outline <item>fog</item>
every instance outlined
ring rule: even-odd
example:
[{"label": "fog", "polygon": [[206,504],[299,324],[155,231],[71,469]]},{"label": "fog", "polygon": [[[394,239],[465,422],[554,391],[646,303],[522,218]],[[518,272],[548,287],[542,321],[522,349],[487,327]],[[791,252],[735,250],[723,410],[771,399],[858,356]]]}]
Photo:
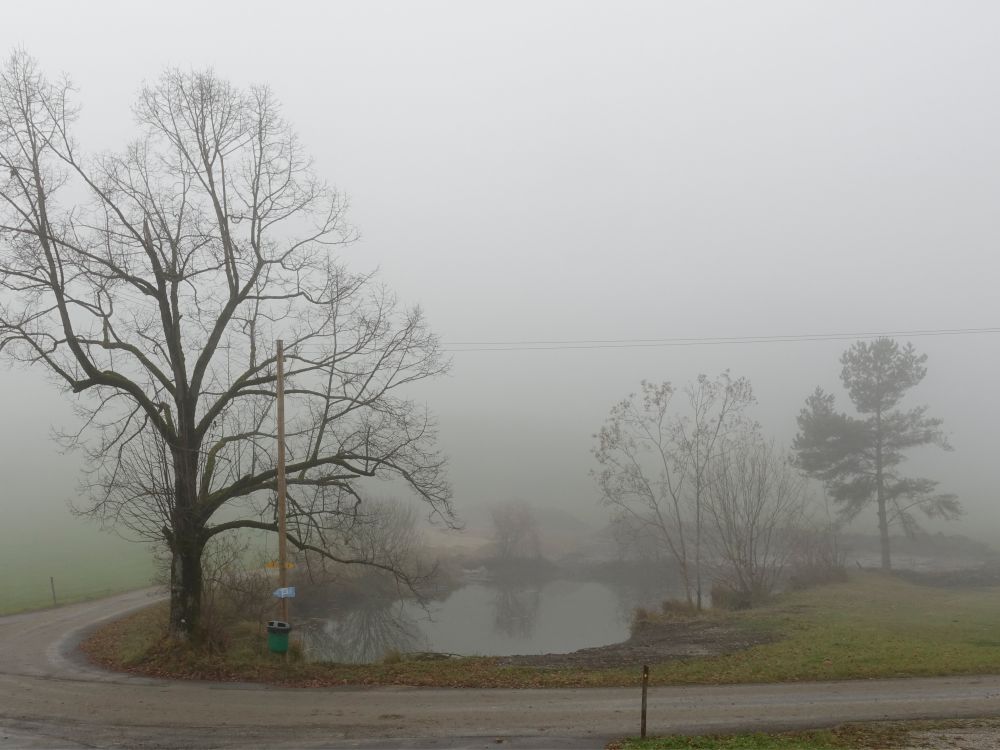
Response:
[{"label": "fog", "polygon": [[[837,393],[841,408],[850,406],[839,384],[839,355],[853,340],[520,350],[468,351],[488,342],[579,341],[859,333],[993,327],[1000,234],[999,56],[995,36],[1000,10],[994,3],[790,2],[747,3],[361,3],[181,2],[144,6],[123,2],[8,4],[0,47],[28,49],[51,75],[66,71],[79,88],[83,112],[77,134],[87,152],[119,147],[135,133],[129,107],[137,88],[167,66],[210,67],[238,84],[266,83],[275,91],[322,174],[347,193],[362,239],[341,253],[353,270],[376,269],[404,301],[420,303],[453,357],[452,373],[413,392],[437,414],[459,510],[517,496],[598,522],[604,515],[591,477],[593,436],[613,404],[646,380],[676,382],[728,370],[751,379],[759,401],[755,415],[769,434],[788,444],[804,399],[818,384]],[[964,520],[938,527],[1000,542],[1000,511],[995,501],[998,339],[996,334],[903,337],[928,356],[928,376],[906,403],[926,403],[943,422],[956,451],[913,453],[912,463],[965,503]],[[18,534],[37,534],[43,519],[62,516],[77,487],[79,459],[59,455],[47,430],[74,425],[68,399],[39,371],[7,370],[0,439],[6,486],[0,503]]]}]

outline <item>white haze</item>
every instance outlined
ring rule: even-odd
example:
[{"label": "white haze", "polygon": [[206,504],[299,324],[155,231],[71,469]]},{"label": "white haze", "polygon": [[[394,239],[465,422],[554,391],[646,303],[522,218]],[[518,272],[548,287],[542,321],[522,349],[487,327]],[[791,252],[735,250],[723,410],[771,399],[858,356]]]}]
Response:
[{"label": "white haze", "polygon": [[[404,300],[421,303],[444,342],[744,336],[998,326],[995,302],[1000,234],[1000,48],[996,43],[1000,6],[989,2],[759,2],[543,3],[125,2],[6,3],[0,48],[26,47],[51,74],[70,73],[84,108],[77,135],[86,149],[117,148],[134,133],[129,106],[136,89],[167,66],[208,67],[239,84],[265,82],[274,89],[322,173],[347,193],[363,240],[343,253],[355,270],[377,268]],[[803,399],[817,384],[840,392],[838,355],[851,341],[712,346],[455,353],[452,375],[418,390],[440,419],[442,446],[450,456],[457,508],[516,496],[601,519],[590,471],[592,437],[612,404],[646,379],[680,382],[727,368],[752,380],[760,402],[757,416],[771,435],[789,443]],[[998,334],[912,339],[929,356],[927,380],[912,395],[944,420],[956,450],[916,454],[913,469],[961,495],[968,516],[947,528],[996,541],[1000,515],[995,501]],[[0,433],[6,488],[1,504],[28,533],[76,492],[76,459],[58,456],[46,430],[73,423],[67,403],[40,372],[5,371],[5,415]]]}]

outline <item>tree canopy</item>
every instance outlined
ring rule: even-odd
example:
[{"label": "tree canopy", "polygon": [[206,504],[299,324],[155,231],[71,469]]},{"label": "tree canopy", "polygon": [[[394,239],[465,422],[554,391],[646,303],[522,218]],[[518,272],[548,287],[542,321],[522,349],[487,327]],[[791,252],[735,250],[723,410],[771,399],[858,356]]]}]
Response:
[{"label": "tree canopy", "polygon": [[91,494],[83,510],[166,544],[171,553],[171,629],[179,636],[197,631],[201,589],[200,553],[211,536],[242,527],[275,532],[275,340],[284,339],[287,361],[289,540],[300,548],[343,561],[373,564],[405,575],[383,551],[351,547],[351,529],[365,496],[362,483],[381,478],[407,487],[445,520],[452,519],[451,494],[431,415],[405,394],[408,384],[443,373],[448,365],[419,308],[405,308],[371,276],[351,273],[334,254],[357,236],[346,219],[346,199],[319,176],[267,87],[240,89],[208,72],[169,71],[140,91],[134,106],[137,137],[117,151],[87,156],[72,134],[78,113],[69,81],[49,81],[30,56],[17,51],[0,73],[0,349],[18,362],[47,370],[75,400],[85,427],[66,441],[87,451]]},{"label": "tree canopy", "polygon": [[[706,496],[712,467],[737,436],[758,429],[746,412],[755,403],[751,383],[745,378],[732,378],[727,371],[712,379],[703,374],[679,391],[669,381],[657,384],[643,381],[639,394],[631,394],[615,405],[597,435],[597,447],[592,451],[600,468],[593,473],[601,491],[602,501],[633,527],[647,530],[676,562],[688,602],[700,608],[702,601],[702,552]],[[674,403],[679,392],[681,404]]]},{"label": "tree canopy", "polygon": [[951,449],[942,428],[942,420],[927,416],[927,406],[899,408],[901,401],[926,375],[926,355],[918,354],[910,343],[901,346],[894,340],[883,337],[869,342],[857,341],[841,357],[841,380],[859,416],[852,416],[836,410],[835,396],[818,388],[808,398],[798,417],[799,432],[793,446],[798,465],[808,474],[823,483],[845,519],[853,519],[869,505],[874,504],[878,520],[883,568],[891,568],[889,529],[896,524],[910,534],[918,528],[917,510],[928,517],[954,519],[961,511],[956,495],[936,492],[938,481],[904,476],[901,470],[908,449],[929,445]]}]

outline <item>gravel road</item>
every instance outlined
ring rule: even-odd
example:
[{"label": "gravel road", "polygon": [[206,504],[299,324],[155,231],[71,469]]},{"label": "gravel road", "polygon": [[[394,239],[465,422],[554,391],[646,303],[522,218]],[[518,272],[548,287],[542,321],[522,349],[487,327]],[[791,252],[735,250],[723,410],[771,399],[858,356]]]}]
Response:
[{"label": "gravel road", "polygon": [[[0,618],[0,747],[67,748],[90,747],[447,748],[601,748],[609,739],[638,731],[638,689],[481,690],[469,689],[379,688],[305,689],[158,680],[104,672],[86,663],[75,647],[87,631],[101,622],[150,603],[161,595],[153,591],[143,591],[61,608]],[[1000,676],[979,677],[727,686],[653,688],[649,697],[650,733],[792,728],[869,720],[1000,716]]]}]

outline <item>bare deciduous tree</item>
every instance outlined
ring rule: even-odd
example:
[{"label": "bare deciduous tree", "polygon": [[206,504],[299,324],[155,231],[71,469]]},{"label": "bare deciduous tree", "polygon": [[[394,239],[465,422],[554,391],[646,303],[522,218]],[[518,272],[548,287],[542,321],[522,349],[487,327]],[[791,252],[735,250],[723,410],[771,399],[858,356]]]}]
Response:
[{"label": "bare deciduous tree", "polygon": [[87,451],[92,499],[82,510],[163,541],[171,553],[171,633],[186,637],[198,629],[202,588],[201,553],[211,537],[236,528],[275,531],[275,339],[284,338],[287,350],[289,539],[298,548],[341,560],[393,568],[392,561],[337,555],[329,539],[351,522],[363,497],[358,480],[391,479],[408,487],[446,521],[453,516],[444,460],[435,449],[435,425],[426,411],[400,394],[407,384],[443,373],[447,365],[418,308],[405,309],[369,276],[352,274],[331,255],[356,235],[345,221],[345,199],[318,177],[267,88],[238,89],[208,73],[166,72],[159,81],[143,88],[133,109],[140,136],[121,151],[85,158],[71,133],[76,114],[68,81],[48,82],[32,59],[20,51],[10,58],[0,77],[0,347],[18,362],[45,368],[75,396],[85,427],[66,441]]},{"label": "bare deciduous tree", "polygon": [[751,431],[729,440],[725,450],[720,451],[708,472],[705,505],[709,527],[707,536],[717,562],[717,581],[748,604],[766,597],[772,592],[795,548],[795,543],[806,506],[804,478],[796,472],[785,455],[755,432]]},{"label": "bare deciduous tree", "polygon": [[622,515],[631,518],[633,526],[643,526],[652,531],[675,560],[685,587],[688,603],[702,605],[702,540],[704,495],[709,469],[724,448],[728,436],[751,425],[745,412],[754,401],[750,384],[746,379],[731,379],[727,372],[713,380],[703,375],[683,390],[688,408],[678,413],[672,406],[677,391],[669,382],[655,384],[643,381],[640,393],[631,395],[614,406],[597,436],[598,444],[594,454],[601,468],[594,475],[602,491],[602,501]]},{"label": "bare deciduous tree", "polygon": [[695,523],[695,583],[697,608],[701,610],[703,596],[702,563],[704,495],[707,475],[714,461],[725,453],[729,436],[751,427],[745,412],[755,401],[749,381],[744,378],[733,380],[727,371],[713,380],[702,374],[684,389],[690,413],[679,418],[676,423],[676,442],[679,456],[685,467],[693,492]]},{"label": "bare deciduous tree", "polygon": [[693,592],[688,543],[690,512],[684,490],[684,473],[677,471],[674,459],[670,407],[675,390],[668,382],[656,385],[643,381],[641,396],[632,394],[614,406],[607,420],[597,435],[598,445],[593,454],[602,468],[594,473],[602,493],[602,502],[632,521],[629,526],[649,528],[676,561],[688,602],[693,603]]},{"label": "bare deciduous tree", "polygon": [[541,552],[537,521],[529,505],[522,501],[510,501],[505,503],[494,505],[490,510],[493,529],[493,538],[498,559],[507,560],[530,558],[537,558]]}]

